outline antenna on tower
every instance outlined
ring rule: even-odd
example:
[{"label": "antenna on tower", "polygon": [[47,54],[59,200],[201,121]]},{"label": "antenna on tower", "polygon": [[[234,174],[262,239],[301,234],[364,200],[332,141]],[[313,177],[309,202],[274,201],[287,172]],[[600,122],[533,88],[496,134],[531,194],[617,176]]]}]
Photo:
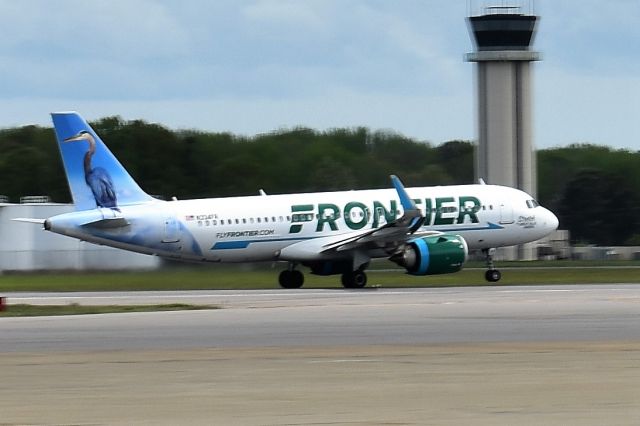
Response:
[{"label": "antenna on tower", "polygon": [[499,13],[534,15],[535,13],[535,0],[467,0],[467,16],[476,16],[486,14],[501,14]]}]

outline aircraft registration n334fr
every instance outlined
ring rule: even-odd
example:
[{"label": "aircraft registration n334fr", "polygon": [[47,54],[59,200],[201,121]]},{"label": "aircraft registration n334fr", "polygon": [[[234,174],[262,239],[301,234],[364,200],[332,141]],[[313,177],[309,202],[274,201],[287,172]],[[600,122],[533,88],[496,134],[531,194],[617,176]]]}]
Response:
[{"label": "aircraft registration n334fr", "polygon": [[279,275],[279,284],[285,288],[297,288],[303,285],[304,277],[298,268],[302,265],[319,275],[341,275],[342,286],[349,288],[365,287],[367,280],[365,270],[372,258],[387,258],[416,276],[457,272],[462,268],[470,250],[483,250],[487,258],[486,280],[500,280],[500,272],[493,267],[492,254],[495,248],[533,242],[557,229],[558,221],[553,213],[539,205],[530,195],[513,188],[486,184],[405,188],[397,177],[390,176],[390,189],[267,195],[206,199],[164,201],[153,198],[143,191],[83,118],[75,112],[52,113],[55,131],[76,211],[41,220],[16,219],[42,223],[46,230],[90,242],[167,258],[200,262],[286,262],[287,266]]}]

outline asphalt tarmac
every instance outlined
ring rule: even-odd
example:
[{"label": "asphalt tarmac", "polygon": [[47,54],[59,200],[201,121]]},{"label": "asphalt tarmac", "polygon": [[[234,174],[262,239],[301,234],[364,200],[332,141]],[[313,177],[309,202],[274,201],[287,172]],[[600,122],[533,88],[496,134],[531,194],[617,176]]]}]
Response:
[{"label": "asphalt tarmac", "polygon": [[635,285],[551,286],[346,291],[342,290],[307,290],[54,294],[8,294],[8,303],[90,304],[193,303],[212,305],[217,310],[0,319],[0,424],[248,424],[252,425],[337,424],[637,424],[640,419],[640,286]]}]

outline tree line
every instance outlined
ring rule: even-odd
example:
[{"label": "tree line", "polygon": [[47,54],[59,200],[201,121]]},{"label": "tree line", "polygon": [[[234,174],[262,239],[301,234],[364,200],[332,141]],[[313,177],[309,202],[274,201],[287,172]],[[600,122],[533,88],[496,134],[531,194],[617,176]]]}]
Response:
[{"label": "tree line", "polygon": [[[474,144],[468,141],[455,140],[436,146],[389,131],[372,131],[364,127],[321,131],[304,128],[281,130],[249,137],[231,134],[188,130],[173,131],[162,126],[138,120],[125,121],[118,117],[107,117],[90,124],[146,192],[164,198],[176,197],[180,199],[252,195],[264,188],[267,194],[389,187],[389,174],[398,174],[407,186],[466,184],[474,182]],[[539,201],[559,215],[561,228],[570,230],[574,243],[609,245],[640,244],[640,153],[587,144],[541,150],[537,152]],[[47,195],[55,202],[70,202],[70,195],[52,128],[25,126],[0,130],[0,192],[15,203],[23,195]]]}]

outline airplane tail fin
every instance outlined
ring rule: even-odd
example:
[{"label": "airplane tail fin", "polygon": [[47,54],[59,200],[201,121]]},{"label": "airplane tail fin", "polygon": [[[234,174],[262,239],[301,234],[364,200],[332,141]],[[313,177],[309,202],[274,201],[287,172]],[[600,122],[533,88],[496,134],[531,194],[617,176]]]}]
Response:
[{"label": "airplane tail fin", "polygon": [[77,112],[61,112],[51,114],[68,182],[76,210],[88,210],[101,207],[106,208],[118,209],[118,206],[142,203],[154,199],[143,191],[89,125]]}]

